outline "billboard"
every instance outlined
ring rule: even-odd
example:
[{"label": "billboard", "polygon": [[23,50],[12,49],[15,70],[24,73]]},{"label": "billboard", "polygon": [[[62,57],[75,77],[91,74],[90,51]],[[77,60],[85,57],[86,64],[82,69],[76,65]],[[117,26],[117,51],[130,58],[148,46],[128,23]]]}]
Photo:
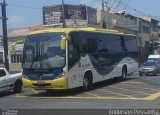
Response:
[{"label": "billboard", "polygon": [[50,25],[57,26],[55,25],[59,26],[57,25],[62,25],[62,7],[59,5],[55,6],[49,6],[43,7],[43,25],[49,26]]},{"label": "billboard", "polygon": [[[64,4],[64,13],[65,23],[67,27],[73,26],[77,25],[75,26],[86,26],[88,24],[95,24],[96,22],[96,9],[89,7],[88,7],[85,5],[72,5]],[[62,5],[57,5],[53,6],[47,6],[43,7],[43,23],[44,25],[57,26],[62,26],[63,21],[62,16]]]},{"label": "billboard", "polygon": [[97,23],[97,9],[91,7],[87,7],[88,20],[88,24],[91,25],[96,25]]}]

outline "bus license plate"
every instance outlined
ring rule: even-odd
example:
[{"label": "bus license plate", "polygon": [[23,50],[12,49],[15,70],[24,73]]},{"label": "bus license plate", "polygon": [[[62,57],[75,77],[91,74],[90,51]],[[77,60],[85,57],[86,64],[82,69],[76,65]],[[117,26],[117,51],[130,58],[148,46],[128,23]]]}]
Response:
[{"label": "bus license plate", "polygon": [[37,81],[37,84],[40,85],[44,85],[45,83],[45,81]]}]

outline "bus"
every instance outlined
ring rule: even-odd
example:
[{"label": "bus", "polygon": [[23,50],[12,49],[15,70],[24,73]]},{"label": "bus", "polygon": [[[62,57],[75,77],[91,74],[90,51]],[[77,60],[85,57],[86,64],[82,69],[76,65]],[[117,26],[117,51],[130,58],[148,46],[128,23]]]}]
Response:
[{"label": "bus", "polygon": [[26,36],[24,43],[22,63],[23,75],[23,84],[25,88],[32,88],[36,90],[47,90],[45,91],[54,90],[63,90],[81,87],[85,90],[89,90],[92,86],[92,84],[98,82],[106,80],[111,78],[118,77],[126,79],[127,75],[137,71],[138,67],[138,53],[137,49],[136,36],[129,34],[125,34],[115,30],[103,29],[91,28],[45,28],[41,30],[37,30],[30,33]]}]

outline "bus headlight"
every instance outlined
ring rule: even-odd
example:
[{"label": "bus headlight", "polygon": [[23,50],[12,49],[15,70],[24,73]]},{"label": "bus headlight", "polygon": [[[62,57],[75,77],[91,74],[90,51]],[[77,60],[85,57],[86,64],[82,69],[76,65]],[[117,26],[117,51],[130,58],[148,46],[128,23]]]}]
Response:
[{"label": "bus headlight", "polygon": [[63,73],[59,75],[54,78],[54,79],[58,79],[66,76],[65,75],[64,73]]}]

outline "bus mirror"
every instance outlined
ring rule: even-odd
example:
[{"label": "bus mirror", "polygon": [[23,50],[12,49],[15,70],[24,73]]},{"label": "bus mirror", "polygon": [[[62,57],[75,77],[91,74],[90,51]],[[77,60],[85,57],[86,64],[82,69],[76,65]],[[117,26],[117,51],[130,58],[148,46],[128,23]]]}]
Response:
[{"label": "bus mirror", "polygon": [[61,50],[65,50],[66,44],[64,37],[63,39],[62,37],[60,45],[61,49]]}]

